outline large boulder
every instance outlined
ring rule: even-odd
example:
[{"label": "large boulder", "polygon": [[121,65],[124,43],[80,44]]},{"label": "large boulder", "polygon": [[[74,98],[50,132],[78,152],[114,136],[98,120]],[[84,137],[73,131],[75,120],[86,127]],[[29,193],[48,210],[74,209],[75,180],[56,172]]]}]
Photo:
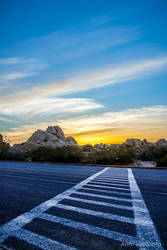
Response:
[{"label": "large boulder", "polygon": [[161,140],[158,140],[155,144],[158,146],[167,146],[167,140],[163,139],[159,139]]},{"label": "large boulder", "polygon": [[143,142],[139,139],[133,139],[135,138],[131,139],[127,139],[125,143],[123,143],[123,145],[132,147],[139,148],[142,146],[143,146]]},{"label": "large boulder", "polygon": [[46,131],[40,130],[35,131],[31,137],[24,143],[20,144],[16,144],[12,147],[10,151],[14,153],[18,153],[19,152],[24,153],[28,153],[33,151],[39,148],[40,147],[49,147],[57,149],[67,145],[76,145],[77,147],[77,143],[73,137],[69,137],[65,138],[65,136],[61,128],[57,126],[50,126],[45,130]]},{"label": "large boulder", "polygon": [[94,145],[94,149],[97,150],[105,150],[109,148],[109,145],[101,143],[99,144]]},{"label": "large boulder", "polygon": [[61,141],[65,141],[65,136],[62,130],[59,126],[49,126],[46,131],[47,132],[51,134],[56,136],[57,138],[63,140]]},{"label": "large boulder", "polygon": [[73,137],[66,137],[66,144],[74,146],[78,146],[77,142],[76,141]]}]

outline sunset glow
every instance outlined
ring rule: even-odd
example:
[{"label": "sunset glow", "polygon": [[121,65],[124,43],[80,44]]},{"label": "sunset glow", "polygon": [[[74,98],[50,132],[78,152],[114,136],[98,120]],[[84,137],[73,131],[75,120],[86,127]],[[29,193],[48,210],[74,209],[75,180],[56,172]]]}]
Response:
[{"label": "sunset glow", "polygon": [[[167,5],[165,1],[153,1],[151,9],[148,1],[122,1],[121,5],[113,1],[96,1],[96,10],[93,1],[83,1],[40,1],[32,1],[27,5],[26,1],[2,1],[0,6],[3,11],[2,20],[3,26],[1,31],[0,60],[0,133],[12,144],[26,141],[36,129],[45,129],[50,125],[59,125],[67,136],[73,136],[80,145],[87,144],[105,143],[110,144],[123,142],[128,138],[146,139],[150,141],[155,141],[161,138],[167,138],[167,87],[166,83],[167,75],[167,36],[163,35],[166,28],[167,18],[166,13]],[[28,21],[31,15],[31,22]]]}]

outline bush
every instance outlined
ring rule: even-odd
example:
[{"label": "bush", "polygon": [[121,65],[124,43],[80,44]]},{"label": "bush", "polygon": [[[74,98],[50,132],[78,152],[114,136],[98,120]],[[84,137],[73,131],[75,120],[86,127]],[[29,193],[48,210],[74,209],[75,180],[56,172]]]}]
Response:
[{"label": "bush", "polygon": [[155,160],[156,166],[157,167],[166,167],[167,169],[167,153],[166,155],[162,157]]},{"label": "bush", "polygon": [[4,142],[0,142],[0,160],[4,160],[8,159],[8,151],[10,147],[9,144],[3,141]]},{"label": "bush", "polygon": [[113,149],[111,150],[112,156],[112,163],[110,164],[129,164],[133,162],[135,158],[135,152],[133,148],[131,147],[127,148],[121,147],[117,149]]},{"label": "bush", "polygon": [[135,157],[135,154],[132,148],[125,148],[121,147],[123,148],[115,149],[102,150],[94,151],[89,153],[87,158],[86,161],[87,163],[102,164],[129,164],[133,162]]},{"label": "bush", "polygon": [[110,152],[104,150],[101,150],[97,151],[93,151],[89,153],[87,159],[86,157],[86,161],[87,163],[98,164],[110,164],[111,155]]},{"label": "bush", "polygon": [[74,163],[80,163],[82,161],[83,157],[83,153],[78,147],[74,146],[64,146],[64,147],[57,149],[57,155],[56,157],[57,161],[61,162]]},{"label": "bush", "polygon": [[154,156],[155,161],[157,159],[163,158],[167,153],[167,146],[155,146],[157,147],[153,147],[152,151]]},{"label": "bush", "polygon": [[83,154],[80,149],[74,146],[64,146],[64,147],[56,149],[48,147],[41,147],[35,150],[32,154],[32,161],[53,162],[57,162],[74,163],[80,163],[83,157]]},{"label": "bush", "polygon": [[155,157],[154,156],[152,147],[146,146],[142,149],[142,150],[137,153],[137,160],[146,161],[153,161]]}]

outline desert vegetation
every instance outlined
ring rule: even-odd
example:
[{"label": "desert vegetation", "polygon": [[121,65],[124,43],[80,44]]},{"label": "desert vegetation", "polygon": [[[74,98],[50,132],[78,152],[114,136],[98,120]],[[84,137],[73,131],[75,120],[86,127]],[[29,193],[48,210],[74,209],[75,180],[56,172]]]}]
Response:
[{"label": "desert vegetation", "polygon": [[38,130],[24,143],[20,144],[15,144],[12,148],[8,143],[4,141],[2,135],[0,135],[0,160],[12,160],[31,161],[48,162],[75,163],[86,164],[109,165],[126,165],[131,164],[138,161],[153,161],[157,167],[167,167],[167,142],[164,138],[155,143],[151,143],[144,140],[142,141],[138,139],[127,139],[126,143],[120,144],[105,145],[107,144],[97,144],[93,146],[89,144],[83,146],[79,146],[75,140],[71,137],[66,137],[60,127],[56,126],[52,127],[51,126],[46,129],[46,131]]}]

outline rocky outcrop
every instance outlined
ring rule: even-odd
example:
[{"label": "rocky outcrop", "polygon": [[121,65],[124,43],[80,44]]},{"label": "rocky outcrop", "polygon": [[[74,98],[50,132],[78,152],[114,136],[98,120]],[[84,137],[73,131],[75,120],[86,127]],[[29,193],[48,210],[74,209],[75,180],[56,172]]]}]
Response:
[{"label": "rocky outcrop", "polygon": [[64,134],[62,130],[59,126],[50,126],[46,129],[46,133],[47,133],[51,134],[55,136],[59,139],[63,141],[65,141],[65,139],[66,139]]},{"label": "rocky outcrop", "polygon": [[76,141],[73,137],[66,137],[65,142],[66,140],[66,144],[70,145],[74,145],[77,146],[78,145]]},{"label": "rocky outcrop", "polygon": [[150,145],[153,144],[149,142],[148,143],[146,139],[142,140],[133,138],[134,139],[127,139],[126,142],[121,145],[133,147],[137,149],[137,148],[141,148],[141,147]]},{"label": "rocky outcrop", "polygon": [[127,139],[125,143],[124,144],[124,145],[132,147],[134,147],[138,148],[142,146],[142,141],[139,139]]},{"label": "rocky outcrop", "polygon": [[158,146],[167,146],[167,140],[163,139],[159,139],[161,140],[158,140],[155,144]]},{"label": "rocky outcrop", "polygon": [[61,128],[57,126],[49,126],[45,131],[41,130],[39,130],[35,131],[33,135],[24,143],[20,144],[16,144],[11,148],[10,152],[15,153],[26,153],[31,152],[42,146],[54,148],[58,148],[69,145],[73,145],[77,146],[78,145],[74,138],[73,137],[69,137],[65,138],[65,136]]},{"label": "rocky outcrop", "polygon": [[109,145],[101,143],[99,144],[94,145],[94,149],[97,150],[104,150],[109,148]]}]

